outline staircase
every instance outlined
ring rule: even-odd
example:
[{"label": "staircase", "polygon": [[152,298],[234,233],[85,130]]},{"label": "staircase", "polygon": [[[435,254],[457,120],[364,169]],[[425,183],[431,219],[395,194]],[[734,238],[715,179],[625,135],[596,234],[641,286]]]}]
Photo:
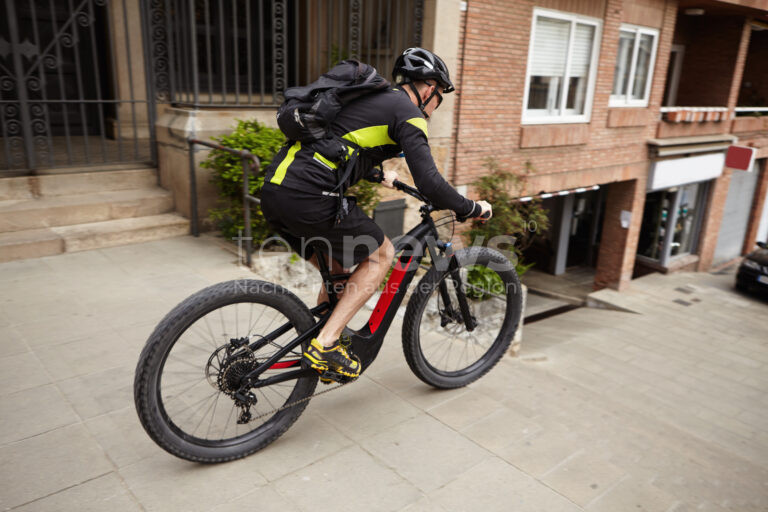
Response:
[{"label": "staircase", "polygon": [[157,170],[153,168],[132,168],[119,170],[31,176],[0,179],[0,262],[142,242],[183,235],[189,233],[189,221],[175,212],[172,194],[157,185]]}]

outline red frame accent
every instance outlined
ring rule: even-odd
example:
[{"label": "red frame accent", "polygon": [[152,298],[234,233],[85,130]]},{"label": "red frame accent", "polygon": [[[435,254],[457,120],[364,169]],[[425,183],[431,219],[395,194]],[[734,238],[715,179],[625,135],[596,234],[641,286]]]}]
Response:
[{"label": "red frame accent", "polygon": [[404,265],[401,260],[395,265],[375,308],[369,319],[368,324],[371,333],[375,333],[382,321],[394,297],[398,291],[401,283],[413,258],[412,255]]},{"label": "red frame accent", "polygon": [[269,368],[270,370],[275,369],[282,369],[291,367],[296,365],[300,363],[300,360],[296,359],[298,360],[282,361],[278,362],[274,364]]}]

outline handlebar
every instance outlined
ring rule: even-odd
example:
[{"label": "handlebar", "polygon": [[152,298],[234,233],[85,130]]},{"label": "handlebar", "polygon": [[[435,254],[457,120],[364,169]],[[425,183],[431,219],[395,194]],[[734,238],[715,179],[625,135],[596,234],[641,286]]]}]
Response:
[{"label": "handlebar", "polygon": [[[393,180],[393,187],[398,190],[412,196],[421,201],[430,209],[434,208],[431,203],[419,190],[404,183],[398,180]],[[485,212],[477,219],[484,223],[490,218],[490,212]],[[379,180],[374,180],[380,184],[383,179],[383,173],[379,172],[375,176]],[[456,215],[457,220],[460,222],[465,222],[469,218]]]},{"label": "handlebar", "polygon": [[427,204],[431,205],[430,201],[424,196],[415,188],[408,185],[398,180],[394,180],[393,183],[394,188],[414,197]]}]

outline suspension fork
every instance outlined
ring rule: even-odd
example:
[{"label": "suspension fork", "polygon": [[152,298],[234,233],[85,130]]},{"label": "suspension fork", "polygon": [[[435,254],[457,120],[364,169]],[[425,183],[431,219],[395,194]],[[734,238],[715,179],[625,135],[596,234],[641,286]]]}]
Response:
[{"label": "suspension fork", "polygon": [[[471,332],[477,327],[477,321],[471,314],[468,301],[461,280],[460,272],[457,259],[454,254],[451,254],[449,264],[448,272],[452,278],[460,311],[467,331]],[[445,280],[441,280],[441,284],[445,284]],[[447,296],[447,285],[445,285],[446,289],[445,291]]]},{"label": "suspension fork", "polygon": [[462,285],[458,261],[453,251],[451,243],[443,243],[440,248],[444,255],[438,256],[432,244],[428,244],[428,248],[433,263],[436,264],[441,259],[448,259],[448,263],[447,274],[450,275],[453,281],[461,318],[457,318],[451,300],[447,284],[445,279],[441,279],[438,285],[440,295],[443,301],[446,311],[447,316],[464,323],[468,331],[473,331],[477,325],[477,321],[471,314],[467,298]]}]

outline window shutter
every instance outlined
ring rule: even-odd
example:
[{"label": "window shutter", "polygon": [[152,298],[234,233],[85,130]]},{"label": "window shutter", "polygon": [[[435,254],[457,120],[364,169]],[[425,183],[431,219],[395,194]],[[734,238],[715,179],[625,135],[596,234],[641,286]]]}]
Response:
[{"label": "window shutter", "polygon": [[577,23],[574,38],[574,43],[571,64],[569,72],[569,76],[576,77],[587,77],[589,71],[592,52],[592,47],[595,29],[594,26]]},{"label": "window shutter", "polygon": [[531,67],[531,76],[564,76],[570,26],[570,22],[539,16],[537,20]]}]

